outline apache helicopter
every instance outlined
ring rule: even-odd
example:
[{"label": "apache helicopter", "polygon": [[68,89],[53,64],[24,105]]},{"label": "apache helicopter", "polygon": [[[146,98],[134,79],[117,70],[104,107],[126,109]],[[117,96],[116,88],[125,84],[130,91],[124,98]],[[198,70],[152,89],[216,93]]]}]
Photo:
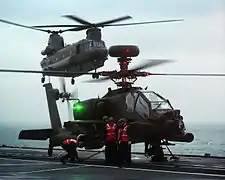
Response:
[{"label": "apache helicopter", "polygon": [[[169,100],[153,91],[148,91],[140,87],[132,87],[132,85],[137,79],[137,77],[144,77],[154,75],[165,75],[208,76],[225,76],[225,74],[174,74],[158,73],[142,72],[138,70],[155,66],[169,62],[174,62],[171,60],[152,60],[137,67],[132,69],[128,69],[128,66],[131,61],[131,57],[135,57],[139,55],[139,48],[136,46],[129,46],[113,46],[109,48],[109,55],[112,57],[118,57],[117,60],[120,66],[120,71],[110,71],[96,72],[97,75],[107,77],[93,80],[90,82],[112,79],[118,87],[115,91],[108,87],[108,91],[102,98],[93,98],[82,101],[78,100],[73,106],[73,112],[74,120],[64,122],[64,127],[62,127],[56,103],[59,98],[65,98],[66,100],[73,99],[69,93],[65,93],[65,87],[64,89],[64,93],[60,93],[57,89],[53,89],[50,83],[44,85],[46,92],[52,129],[46,129],[22,130],[19,135],[19,139],[42,140],[47,140],[49,137],[49,147],[48,154],[52,154],[53,147],[60,146],[60,144],[64,138],[77,138],[78,135],[81,138],[85,149],[101,149],[104,145],[105,122],[102,119],[103,116],[113,116],[116,120],[122,117],[127,119],[130,126],[128,130],[128,134],[131,139],[132,144],[144,142],[153,146],[157,149],[153,155],[159,158],[165,157],[161,146],[163,143],[169,145],[169,141],[188,142],[192,142],[194,138],[194,134],[186,132],[185,126],[179,109],[174,109]],[[93,75],[93,73],[85,73],[88,75]]]},{"label": "apache helicopter", "polygon": [[[147,22],[130,23],[122,24],[111,24],[133,18],[130,16],[125,16],[110,20],[102,22],[96,23],[91,23],[79,17],[72,15],[66,15],[62,16],[75,21],[82,25],[55,25],[33,26],[28,26],[19,24],[12,22],[6,20],[0,19],[0,22],[31,29],[43,32],[50,33],[47,47],[41,52],[42,55],[46,55],[41,62],[41,67],[43,71],[27,70],[0,70],[6,72],[24,72],[37,73],[37,72],[42,74],[41,82],[44,83],[45,81],[45,76],[55,76],[72,77],[71,84],[75,83],[74,77],[82,76],[83,72],[88,72],[99,68],[104,66],[104,64],[108,57],[108,51],[104,41],[102,39],[101,29],[98,27],[120,26],[137,25],[154,23],[158,23],[179,21],[183,21],[182,19],[172,20],[153,21]],[[58,34],[71,31],[80,31],[82,30],[86,30],[86,38],[65,46],[63,37]],[[68,29],[56,31],[40,29],[41,28],[52,28],[55,27],[72,27]],[[69,73],[63,73],[66,72],[78,72],[70,75]],[[98,76],[96,77],[94,73],[92,78],[98,78]]]}]

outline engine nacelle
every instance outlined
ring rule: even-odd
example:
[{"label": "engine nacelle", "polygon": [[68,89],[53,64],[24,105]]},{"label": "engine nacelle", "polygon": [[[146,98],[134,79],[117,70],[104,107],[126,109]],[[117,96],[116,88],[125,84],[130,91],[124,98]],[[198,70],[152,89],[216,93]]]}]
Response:
[{"label": "engine nacelle", "polygon": [[132,45],[119,45],[115,46],[111,46],[109,49],[109,55],[112,57],[135,57],[139,55],[139,50],[138,46]]}]

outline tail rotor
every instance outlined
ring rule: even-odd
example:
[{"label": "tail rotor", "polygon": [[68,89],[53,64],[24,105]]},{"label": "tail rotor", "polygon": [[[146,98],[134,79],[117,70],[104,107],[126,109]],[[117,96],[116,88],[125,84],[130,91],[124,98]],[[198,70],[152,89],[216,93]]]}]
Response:
[{"label": "tail rotor", "polygon": [[64,77],[61,77],[59,78],[60,82],[60,92],[59,96],[62,100],[62,102],[63,104],[66,100],[68,115],[69,120],[72,121],[73,119],[72,112],[72,108],[70,100],[71,102],[72,100],[72,104],[74,101],[79,101],[78,96],[78,88],[75,87],[70,94],[69,91],[68,93],[66,86],[66,82]]}]

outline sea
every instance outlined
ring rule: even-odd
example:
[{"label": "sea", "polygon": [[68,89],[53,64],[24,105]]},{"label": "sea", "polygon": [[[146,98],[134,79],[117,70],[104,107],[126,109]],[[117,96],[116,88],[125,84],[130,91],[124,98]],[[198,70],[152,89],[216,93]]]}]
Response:
[{"label": "sea", "polygon": [[[179,143],[171,142],[177,144],[174,146],[169,146],[170,150],[174,153],[179,154],[202,155],[206,153],[208,153],[212,156],[218,156],[225,157],[225,123],[223,124],[218,124],[214,123],[216,124],[200,124],[202,125],[194,124],[186,124],[186,127],[188,132],[192,132],[195,136],[195,138],[193,142],[189,143]],[[13,127],[7,126],[1,126],[0,129],[0,145],[16,146],[29,147],[38,147],[47,148],[48,146],[48,142],[46,141],[36,141],[22,140],[18,140],[18,136],[19,132],[24,128]],[[132,146],[132,151],[135,152],[144,152],[144,145],[145,144],[141,143],[140,144],[136,144]],[[165,149],[165,153],[168,153],[167,149]]]}]

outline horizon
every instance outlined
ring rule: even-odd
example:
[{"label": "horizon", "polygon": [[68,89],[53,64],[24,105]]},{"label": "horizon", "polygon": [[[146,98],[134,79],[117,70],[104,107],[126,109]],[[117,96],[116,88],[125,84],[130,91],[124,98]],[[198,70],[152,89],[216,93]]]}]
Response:
[{"label": "horizon", "polygon": [[[219,127],[224,128],[220,126],[225,125],[225,121],[222,120],[214,122],[208,122],[192,121],[185,121],[185,117],[184,119],[184,123],[187,128],[195,128],[204,127],[202,128],[206,127],[206,128],[210,127],[214,128],[212,127]],[[47,122],[49,122],[49,126],[45,126],[41,124],[37,126],[35,125],[37,124],[31,125],[33,124],[25,125],[13,124],[13,125],[8,123],[4,123],[4,122],[1,124],[0,129],[3,128],[9,128],[18,129],[22,130],[30,128],[33,129],[50,128],[51,128],[50,123],[50,119],[46,119]],[[61,119],[61,122],[62,124],[68,120],[62,121]],[[72,120],[75,121],[77,120]],[[225,129],[225,126],[224,127]]]}]

